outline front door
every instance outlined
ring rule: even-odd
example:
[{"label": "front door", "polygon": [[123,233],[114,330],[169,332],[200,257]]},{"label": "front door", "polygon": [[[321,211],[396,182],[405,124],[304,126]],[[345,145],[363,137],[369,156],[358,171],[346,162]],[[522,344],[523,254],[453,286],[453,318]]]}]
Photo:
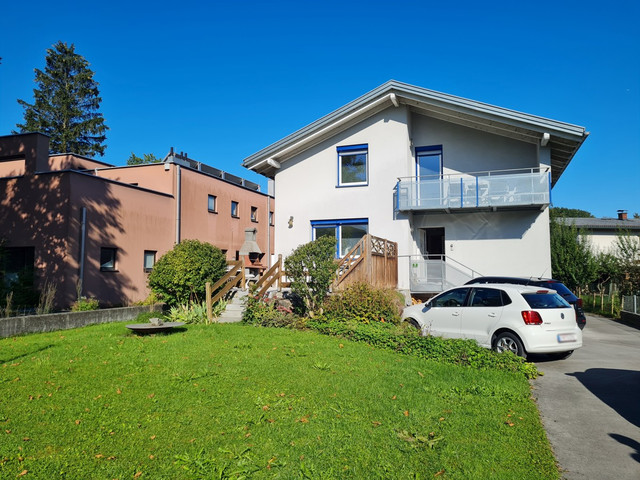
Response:
[{"label": "front door", "polygon": [[445,229],[441,227],[436,228],[426,228],[422,229],[422,253],[425,258],[432,260],[444,260],[445,248]]}]

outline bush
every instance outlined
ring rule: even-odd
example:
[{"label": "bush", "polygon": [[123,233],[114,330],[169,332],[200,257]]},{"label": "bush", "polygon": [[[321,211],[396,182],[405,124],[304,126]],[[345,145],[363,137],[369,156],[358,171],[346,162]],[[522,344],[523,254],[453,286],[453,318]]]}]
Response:
[{"label": "bush", "polygon": [[331,295],[325,300],[323,308],[325,317],[331,321],[353,321],[361,323],[378,322],[387,322],[399,325],[403,305],[397,292],[393,290],[376,288],[364,282],[351,284],[343,291]]},{"label": "bush", "polygon": [[416,330],[411,329],[402,331],[401,327],[390,324],[378,322],[369,324],[328,321],[322,317],[308,321],[307,325],[323,334],[343,337],[354,341],[363,342],[373,346],[444,363],[460,365],[481,369],[493,369],[513,371],[522,373],[526,378],[536,378],[538,373],[536,366],[515,355],[511,352],[499,353],[479,346],[475,341],[459,339],[446,339],[431,336],[421,337]]},{"label": "bush", "polygon": [[92,298],[81,297],[71,305],[71,312],[90,311],[99,309],[99,303],[98,299]]},{"label": "bush", "polygon": [[206,303],[191,303],[189,304],[183,304],[171,307],[167,316],[170,322],[183,322],[186,324],[202,324],[207,322],[207,318]]},{"label": "bush", "polygon": [[206,282],[216,283],[226,272],[226,261],[225,256],[220,249],[210,244],[201,242],[197,240],[185,240],[159,259],[149,276],[148,282],[151,289],[161,300],[172,306],[202,302],[205,298]]},{"label": "bush", "polygon": [[245,323],[257,326],[302,328],[304,325],[304,320],[299,317],[289,308],[279,304],[277,300],[252,296],[248,296],[246,307],[243,313],[242,320]]},{"label": "bush", "polygon": [[325,236],[298,247],[285,260],[285,269],[291,280],[291,291],[302,300],[305,312],[299,313],[308,313],[310,317],[317,313],[322,313],[321,305],[328,294],[329,288],[335,277],[337,265],[334,260],[336,244],[336,238]]}]

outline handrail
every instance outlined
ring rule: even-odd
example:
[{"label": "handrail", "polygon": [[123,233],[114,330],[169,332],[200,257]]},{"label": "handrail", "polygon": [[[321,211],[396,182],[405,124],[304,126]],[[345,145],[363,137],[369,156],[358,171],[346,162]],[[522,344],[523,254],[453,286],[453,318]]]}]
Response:
[{"label": "handrail", "polygon": [[257,293],[258,297],[262,297],[274,283],[278,282],[278,291],[281,286],[281,279],[285,273],[282,267],[282,255],[280,254],[276,263],[265,272],[261,277],[256,284],[256,289],[259,289]]},{"label": "handrail", "polygon": [[[246,280],[245,273],[244,259],[242,257],[239,261],[231,262],[227,261],[227,265],[231,267],[227,273],[212,286],[211,287],[210,282],[206,282],[206,296],[207,318],[208,323],[213,322],[212,306],[222,298],[234,287],[240,284],[240,287],[244,289]],[[223,287],[212,296],[211,293],[216,291],[221,287]]]},{"label": "handrail", "polygon": [[339,286],[361,261],[365,258],[366,246],[368,243],[369,234],[365,234],[339,262],[336,271],[336,277],[334,281],[334,285],[335,287]]},{"label": "handrail", "polygon": [[[419,258],[423,260],[431,260],[446,261],[450,263],[455,264],[459,267],[462,267],[471,272],[473,278],[483,276],[481,273],[476,271],[472,268],[460,262],[449,256],[442,254],[443,255],[419,254],[415,254],[411,255],[398,255],[399,258]],[[425,258],[427,257],[438,257],[436,258]]]},{"label": "handrail", "polygon": [[424,180],[433,179],[442,179],[446,177],[462,177],[485,176],[512,174],[546,173],[550,171],[549,167],[544,168],[542,167],[521,167],[523,168],[483,171],[467,172],[458,172],[443,174],[423,175],[419,177],[415,176],[410,176],[396,177],[399,181],[416,179],[419,178]]}]

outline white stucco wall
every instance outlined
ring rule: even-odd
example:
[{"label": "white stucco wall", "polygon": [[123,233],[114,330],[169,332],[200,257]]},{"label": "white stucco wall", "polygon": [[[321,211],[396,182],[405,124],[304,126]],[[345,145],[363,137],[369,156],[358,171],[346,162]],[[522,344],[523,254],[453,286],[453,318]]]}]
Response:
[{"label": "white stucco wall", "polygon": [[[411,146],[442,145],[445,169],[451,172],[470,172],[539,166],[539,156],[537,146],[414,114],[402,105],[398,108],[390,107],[298,155],[284,161],[275,178],[276,215],[275,252],[287,256],[296,247],[312,239],[311,221],[362,218],[368,218],[370,233],[399,243],[399,289],[409,289],[409,259],[405,256],[419,254],[419,228],[445,227],[446,255],[483,275],[550,275],[548,211],[481,212],[442,214],[395,214],[393,193],[398,177],[415,176],[415,163]],[[337,146],[368,144],[368,186],[337,188],[338,159]],[[292,216],[294,225],[289,229],[288,222]]]}]

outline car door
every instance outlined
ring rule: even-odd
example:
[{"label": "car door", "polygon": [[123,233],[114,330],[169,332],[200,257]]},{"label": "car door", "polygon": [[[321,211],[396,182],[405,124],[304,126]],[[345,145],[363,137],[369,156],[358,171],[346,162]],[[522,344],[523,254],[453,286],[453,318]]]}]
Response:
[{"label": "car door", "polygon": [[447,291],[433,298],[429,303],[430,308],[426,319],[427,321],[424,329],[426,333],[436,336],[441,336],[447,338],[461,338],[460,333],[460,324],[463,310],[467,295],[470,289],[469,287],[462,287]]},{"label": "car door", "polygon": [[506,293],[499,289],[484,286],[473,288],[469,294],[468,305],[462,310],[461,327],[461,334],[462,338],[477,340],[479,345],[490,346],[490,336],[496,324],[501,318],[503,311],[504,300]]}]

